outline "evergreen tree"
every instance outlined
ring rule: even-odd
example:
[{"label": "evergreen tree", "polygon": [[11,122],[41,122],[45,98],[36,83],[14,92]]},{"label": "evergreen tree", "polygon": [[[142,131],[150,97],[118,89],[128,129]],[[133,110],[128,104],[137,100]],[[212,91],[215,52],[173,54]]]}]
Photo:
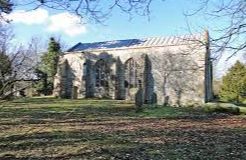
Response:
[{"label": "evergreen tree", "polygon": [[48,48],[48,52],[44,54],[41,58],[41,63],[37,70],[36,71],[38,78],[39,76],[40,81],[36,86],[37,90],[41,93],[45,94],[46,95],[51,94],[53,90],[53,87],[54,77],[57,71],[57,66],[61,50],[59,42],[58,42],[52,37],[51,36]]},{"label": "evergreen tree", "polygon": [[57,71],[57,65],[60,52],[60,46],[59,42],[55,42],[57,41],[52,37],[51,36],[48,48],[48,52],[41,57],[42,63],[46,73],[47,73],[48,77],[50,77],[54,78],[55,75]]},{"label": "evergreen tree", "polygon": [[242,63],[238,61],[237,61],[234,66],[231,67],[228,72],[223,78],[222,81],[222,85],[219,93],[219,97],[224,101],[237,102],[237,103],[241,102],[246,95],[246,66]]},{"label": "evergreen tree", "polygon": [[48,80],[47,75],[46,73],[42,71],[37,68],[35,71],[36,74],[38,79],[41,80],[37,83],[36,83],[35,87],[38,93],[43,93],[44,95],[48,95],[51,89],[52,90],[52,88],[51,88],[52,86],[48,86]]}]

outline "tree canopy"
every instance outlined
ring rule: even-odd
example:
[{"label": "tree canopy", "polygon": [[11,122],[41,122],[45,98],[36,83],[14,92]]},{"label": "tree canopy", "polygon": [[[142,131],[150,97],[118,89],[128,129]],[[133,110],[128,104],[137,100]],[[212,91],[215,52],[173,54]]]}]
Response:
[{"label": "tree canopy", "polygon": [[246,68],[245,64],[244,64],[239,61],[237,61],[228,71],[228,73],[223,77],[222,82],[221,91],[220,89],[219,96],[220,98],[225,101],[237,102],[237,103],[242,101],[246,96]]},{"label": "tree canopy", "polygon": [[41,57],[44,67],[44,70],[47,72],[48,76],[52,76],[51,77],[55,76],[57,69],[57,64],[60,52],[61,52],[61,48],[59,42],[56,41],[55,38],[52,37],[51,36],[50,41],[48,45],[48,52]]}]

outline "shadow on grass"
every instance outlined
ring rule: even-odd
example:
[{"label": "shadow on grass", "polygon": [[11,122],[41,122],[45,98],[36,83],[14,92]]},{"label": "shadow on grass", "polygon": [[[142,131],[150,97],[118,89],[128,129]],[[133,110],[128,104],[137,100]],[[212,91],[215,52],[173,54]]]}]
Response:
[{"label": "shadow on grass", "polygon": [[[97,121],[111,119],[129,119],[150,118],[154,118],[174,120],[182,120],[205,121],[211,121],[215,119],[219,119],[224,118],[231,116],[230,114],[216,113],[206,113],[200,110],[189,108],[174,108],[170,107],[146,108],[141,112],[136,113],[134,106],[131,104],[109,104],[105,103],[100,106],[84,104],[80,106],[68,106],[64,107],[54,106],[49,106],[37,108],[29,108],[21,107],[23,108],[6,107],[0,110],[0,121],[0,125],[9,125],[32,124],[46,124],[51,123],[55,124],[59,123],[63,123]],[[1,119],[6,119],[2,121]]]},{"label": "shadow on grass", "polygon": [[230,117],[232,115],[220,113],[205,113],[199,110],[195,110],[190,108],[162,108],[164,107],[154,108],[150,109],[146,108],[141,113],[136,113],[134,106],[129,105],[121,107],[112,105],[110,106],[103,106],[97,107],[89,106],[85,106],[66,108],[53,108],[45,107],[42,109],[10,108],[6,108],[0,111],[0,128],[2,124],[3,125],[25,125],[23,124],[30,125],[34,124],[41,125],[41,124],[56,125],[90,122],[99,122],[108,120],[112,120],[116,121],[121,120],[129,120],[136,119],[134,120],[149,119],[157,119],[176,120],[200,122],[209,122],[218,119],[222,119]]},{"label": "shadow on grass", "polygon": [[[24,159],[69,159],[73,158],[88,159],[113,159],[157,159],[212,159],[243,159],[246,155],[245,151],[246,143],[245,137],[246,133],[246,129],[233,129],[225,128],[221,130],[216,128],[202,129],[196,127],[187,129],[175,128],[171,128],[163,130],[139,129],[132,131],[120,131],[105,133],[98,131],[92,130],[76,132],[53,132],[35,133],[31,134],[10,136],[0,140],[1,143],[0,148],[1,152],[5,152],[9,154],[0,156],[1,159],[7,158],[7,156],[11,156],[8,151],[10,151],[13,159],[18,157]],[[18,151],[25,153],[32,153],[27,156],[21,154],[18,155]],[[8,143],[8,146],[3,144]],[[39,154],[34,152],[39,151]],[[76,151],[74,153],[71,149]]]},{"label": "shadow on grass", "polygon": [[[86,106],[82,106],[84,107],[80,107],[60,108],[55,108],[45,107],[41,109],[16,108],[10,108],[12,107],[2,109],[0,112],[0,119],[5,118],[13,118],[21,120],[22,122],[18,121],[17,123],[26,123],[30,124],[41,123],[46,123],[50,121],[54,122],[54,123],[58,120],[62,120],[64,121],[68,119],[75,119],[80,120],[86,118],[98,119],[100,118],[125,117],[134,116],[135,112],[135,111],[134,107],[129,106],[123,107],[100,107]],[[13,121],[6,122],[5,120],[6,123],[11,124]],[[1,120],[0,124],[4,124]]]},{"label": "shadow on grass", "polygon": [[[149,108],[143,108],[142,112],[136,113],[133,103],[123,101],[101,100],[69,100],[49,98],[50,99],[36,98],[32,99],[22,99],[6,103],[4,107],[0,109],[0,126],[7,127],[10,131],[0,137],[0,159],[114,159],[200,159],[242,159],[246,156],[245,150],[246,146],[246,131],[245,126],[236,128],[235,126],[229,127],[231,122],[219,124],[225,126],[220,128],[217,124],[213,124],[213,120],[230,118],[228,114],[213,114],[205,113],[198,109],[188,108],[157,107]],[[31,128],[31,132],[26,132],[21,128],[25,126]],[[40,131],[36,131],[40,128],[45,127]]]},{"label": "shadow on grass", "polygon": [[89,102],[91,104],[98,105],[106,103],[111,104],[112,104],[112,101],[115,104],[122,104],[127,103],[131,103],[133,102],[119,100],[103,99],[96,99],[98,98],[92,99],[61,99],[53,97],[34,97],[32,98],[24,98],[16,99],[11,101],[7,101],[7,103],[18,104],[26,105],[27,104],[54,104],[52,103],[59,104],[63,103],[67,104],[71,104],[71,103],[75,104],[79,103],[80,104],[87,104]]}]

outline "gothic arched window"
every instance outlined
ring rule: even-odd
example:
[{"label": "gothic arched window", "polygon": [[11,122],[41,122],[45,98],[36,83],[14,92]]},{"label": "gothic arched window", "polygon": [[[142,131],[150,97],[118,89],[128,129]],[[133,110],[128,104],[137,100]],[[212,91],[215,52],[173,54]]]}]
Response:
[{"label": "gothic arched window", "polygon": [[96,81],[96,87],[109,87],[109,84],[108,84],[110,77],[110,69],[106,61],[102,59],[101,59],[97,61],[95,65]]},{"label": "gothic arched window", "polygon": [[133,88],[138,87],[138,84],[141,80],[141,68],[139,64],[132,58],[128,59],[125,63],[125,80],[126,78],[125,86],[128,88]]}]

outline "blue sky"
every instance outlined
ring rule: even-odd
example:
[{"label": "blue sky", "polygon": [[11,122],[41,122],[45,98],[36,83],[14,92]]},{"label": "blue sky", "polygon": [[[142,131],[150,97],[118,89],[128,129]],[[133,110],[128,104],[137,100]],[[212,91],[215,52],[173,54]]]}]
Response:
[{"label": "blue sky", "polygon": [[[186,20],[183,14],[184,11],[190,8],[197,8],[197,3],[192,4],[187,2],[193,2],[191,1],[178,0],[174,1],[170,0],[165,1],[157,0],[152,2],[151,7],[151,13],[149,18],[135,15],[131,21],[127,14],[123,13],[118,10],[114,10],[109,18],[104,23],[104,25],[92,23],[89,21],[85,24],[81,24],[85,31],[79,32],[76,34],[70,34],[66,33],[63,29],[57,31],[55,30],[47,30],[48,25],[47,23],[48,19],[59,14],[65,13],[65,11],[52,11],[46,8],[33,11],[28,15],[35,14],[37,15],[30,18],[27,16],[20,21],[20,17],[16,16],[12,16],[13,20],[13,27],[16,34],[16,38],[21,42],[26,42],[33,36],[47,37],[55,35],[56,36],[61,36],[64,41],[71,45],[81,41],[82,42],[89,42],[110,40],[117,39],[137,38],[159,36],[180,35],[188,33],[187,29]],[[194,17],[192,17],[188,20],[196,25],[195,32],[200,32],[204,30],[202,29],[209,28]],[[18,7],[12,15],[18,15],[20,10],[24,10],[25,8]],[[64,22],[58,22],[62,24]],[[198,26],[204,26],[202,27],[196,27]]]},{"label": "blue sky", "polygon": [[[200,14],[187,18],[183,14],[184,12],[191,11],[200,7],[196,0],[168,0],[164,1],[160,0],[154,0],[151,5],[151,13],[149,17],[133,16],[131,20],[128,15],[117,10],[113,11],[111,16],[104,22],[104,25],[92,23],[92,22],[84,19],[84,23],[77,23],[81,20],[79,18],[65,11],[54,11],[46,8],[42,8],[29,12],[25,12],[26,8],[20,7],[15,9],[15,11],[7,16],[13,20],[12,25],[15,35],[15,42],[24,44],[30,41],[31,37],[39,37],[44,40],[47,40],[50,36],[61,37],[62,41],[69,47],[74,45],[79,42],[91,42],[111,40],[136,38],[166,36],[189,34],[190,32],[187,23],[188,21],[192,33],[202,32],[207,28],[212,36],[217,36],[218,33],[213,31],[217,27],[223,26],[226,21],[217,21]],[[220,75],[239,57],[234,57],[230,60],[225,62],[226,54],[225,55],[216,67],[216,74]]]}]

